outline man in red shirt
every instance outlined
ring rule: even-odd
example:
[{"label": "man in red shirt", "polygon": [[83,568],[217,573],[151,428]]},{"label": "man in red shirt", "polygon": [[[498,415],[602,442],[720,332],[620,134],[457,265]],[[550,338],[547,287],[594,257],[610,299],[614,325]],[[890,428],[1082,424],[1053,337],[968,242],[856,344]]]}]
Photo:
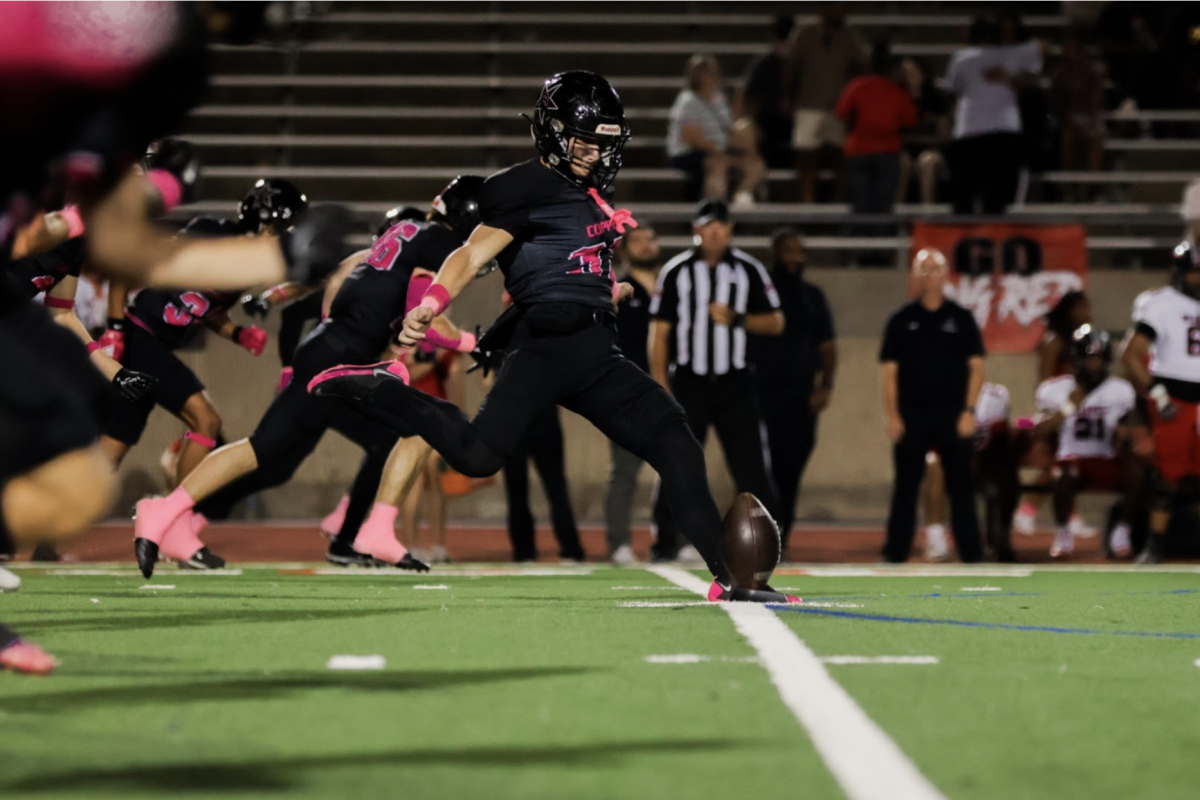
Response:
[{"label": "man in red shirt", "polygon": [[844,148],[848,194],[854,212],[862,214],[891,214],[897,191],[901,147],[900,130],[916,123],[916,109],[906,89],[891,78],[892,58],[889,43],[879,42],[872,49],[870,74],[851,81],[842,92],[836,107],[836,115],[845,122],[848,130]]}]

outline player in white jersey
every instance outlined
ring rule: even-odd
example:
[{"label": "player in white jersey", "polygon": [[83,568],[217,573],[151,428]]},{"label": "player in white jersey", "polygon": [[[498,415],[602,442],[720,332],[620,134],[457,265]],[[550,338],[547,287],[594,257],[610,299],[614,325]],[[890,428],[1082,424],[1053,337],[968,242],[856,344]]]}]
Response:
[{"label": "player in white jersey", "polygon": [[1161,562],[1165,554],[1164,542],[1176,496],[1183,485],[1195,503],[1200,468],[1200,254],[1193,243],[1185,241],[1174,249],[1172,285],[1138,295],[1133,308],[1133,328],[1122,360],[1137,389],[1149,395],[1148,408],[1153,428],[1155,479],[1146,549],[1138,556],[1137,563],[1152,564]]},{"label": "player in white jersey", "polygon": [[[925,523],[925,558],[930,561],[938,562],[948,560],[949,548],[945,526],[947,503],[940,459],[936,450],[931,450],[926,457],[927,467],[921,490],[922,517]],[[994,441],[1007,437],[1011,409],[1008,389],[1001,384],[983,383],[976,404],[977,429],[972,438],[976,478],[980,477],[980,455],[990,447]],[[987,542],[996,550],[992,532],[989,528]],[[1006,561],[1006,552],[996,552],[992,554]],[[1007,535],[1004,535],[1001,549],[1007,552]]]},{"label": "player in white jersey", "polygon": [[1055,539],[1050,551],[1051,558],[1073,553],[1073,535],[1069,525],[1077,495],[1084,490],[1119,492],[1124,495],[1120,519],[1112,533],[1110,549],[1115,556],[1128,557],[1131,553],[1130,525],[1134,493],[1140,485],[1140,475],[1135,460],[1128,455],[1129,427],[1136,419],[1137,393],[1129,381],[1110,375],[1112,348],[1106,332],[1085,324],[1074,333],[1071,344],[1073,374],[1052,378],[1040,384],[1035,394],[1039,418],[1034,435],[1048,438],[1057,435],[1057,474],[1054,486]]}]

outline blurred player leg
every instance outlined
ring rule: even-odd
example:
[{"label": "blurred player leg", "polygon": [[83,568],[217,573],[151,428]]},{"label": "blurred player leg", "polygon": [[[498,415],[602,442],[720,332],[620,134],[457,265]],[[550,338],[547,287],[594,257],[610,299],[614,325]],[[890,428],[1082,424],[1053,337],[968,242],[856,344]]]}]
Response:
[{"label": "blurred player leg", "polygon": [[921,490],[921,504],[924,523],[925,543],[924,554],[927,561],[937,562],[948,560],[949,554],[946,526],[946,500],[944,476],[940,460],[935,452],[931,452],[926,455],[926,471]]}]

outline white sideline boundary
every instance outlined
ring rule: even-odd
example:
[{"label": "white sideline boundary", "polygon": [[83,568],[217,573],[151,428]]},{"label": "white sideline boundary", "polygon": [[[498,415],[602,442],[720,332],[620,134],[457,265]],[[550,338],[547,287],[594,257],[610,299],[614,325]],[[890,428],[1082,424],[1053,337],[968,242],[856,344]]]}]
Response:
[{"label": "white sideline boundary", "polygon": [[[945,800],[945,796],[927,779],[903,752],[830,675],[818,657],[767,607],[749,603],[720,603],[720,607],[731,617],[737,629],[754,649],[785,704],[809,736],[817,751],[839,785],[850,800]],[[706,597],[709,584],[680,568],[666,566],[648,566],[647,570],[669,582]]]}]

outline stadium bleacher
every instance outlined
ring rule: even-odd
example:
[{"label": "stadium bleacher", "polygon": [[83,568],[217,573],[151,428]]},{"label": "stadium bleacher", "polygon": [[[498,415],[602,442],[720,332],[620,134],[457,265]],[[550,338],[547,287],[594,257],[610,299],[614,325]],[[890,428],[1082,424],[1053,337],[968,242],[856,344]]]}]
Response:
[{"label": "stadium bleacher", "polygon": [[[291,26],[275,43],[214,51],[216,74],[208,101],[191,115],[184,134],[199,146],[208,164],[200,211],[223,213],[251,180],[269,173],[296,180],[315,200],[348,202],[365,220],[399,202],[422,206],[455,172],[489,172],[528,156],[532,150],[521,113],[530,107],[542,79],[565,68],[588,68],[609,76],[623,96],[634,132],[616,196],[637,215],[658,223],[669,247],[688,243],[690,204],[683,200],[683,178],[663,161],[668,109],[680,86],[683,61],[694,51],[716,54],[732,89],[753,57],[763,51],[768,22],[781,6],[768,3],[640,3],[636,14],[589,13],[538,4],[466,2],[424,12],[402,3],[339,3]],[[1105,172],[1047,171],[1032,176],[1028,203],[1010,211],[1019,220],[1078,221],[1087,227],[1092,266],[1158,266],[1161,251],[1179,238],[1178,202],[1182,188],[1200,169],[1200,111],[1148,111],[1110,114]],[[904,222],[948,216],[949,206],[898,205],[891,235],[867,238],[850,232],[854,219],[843,204],[800,205],[792,170],[771,170],[768,202],[738,216],[744,245],[761,253],[772,226],[786,222],[802,226],[817,265],[851,264],[857,252],[869,249],[894,251],[898,265],[908,244]],[[931,3],[857,3],[848,20],[870,38],[886,33],[895,43],[895,54],[922,56],[937,75],[960,42],[971,11],[987,5],[962,3],[960,13],[944,14]],[[1056,42],[1066,22],[1055,3],[1031,3],[1023,20],[1032,33]],[[1093,186],[1102,199],[1089,203],[1058,203],[1064,187]],[[801,24],[815,19],[815,4],[793,4]],[[1170,137],[1152,138],[1155,123],[1168,126]]]}]

